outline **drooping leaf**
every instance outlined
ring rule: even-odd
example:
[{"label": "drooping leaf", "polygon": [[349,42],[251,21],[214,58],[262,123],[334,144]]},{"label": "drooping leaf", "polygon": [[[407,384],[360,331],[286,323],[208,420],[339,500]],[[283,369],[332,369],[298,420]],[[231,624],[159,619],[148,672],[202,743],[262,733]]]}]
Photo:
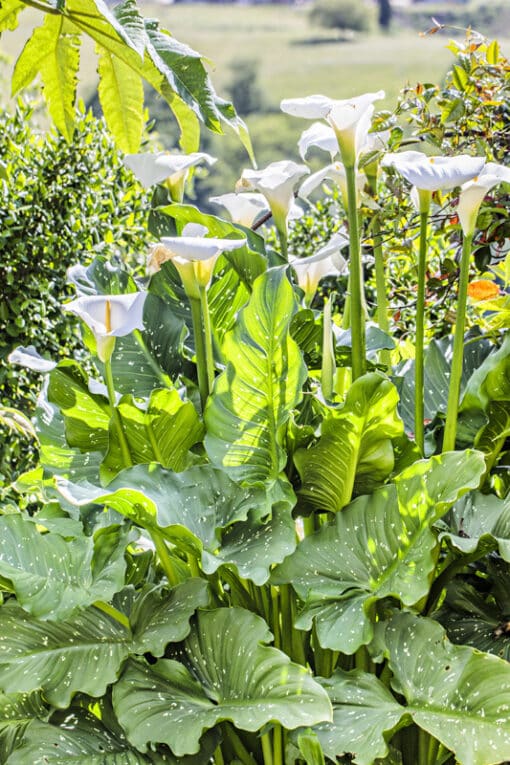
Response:
[{"label": "drooping leaf", "polygon": [[22,745],[13,752],[6,765],[50,765],[153,765],[166,762],[164,758],[155,760],[138,752],[129,745],[125,738],[106,729],[99,719],[82,707],[55,714],[50,723],[34,719],[27,728]]},{"label": "drooping leaf", "polygon": [[331,707],[326,693],[302,666],[291,663],[287,656],[278,650],[261,644],[272,638],[264,621],[250,612],[237,608],[223,608],[198,614],[193,628],[176,660],[160,660],[153,666],[138,662],[130,662],[113,692],[114,707],[130,741],[142,751],[146,750],[148,742],[167,743],[177,757],[197,752],[202,732],[215,726],[220,720],[231,720],[238,729],[254,731],[275,720],[290,730],[301,725],[308,726],[331,718]]},{"label": "drooping leaf", "polygon": [[98,46],[98,72],[100,78],[98,88],[99,99],[109,128],[115,136],[121,152],[134,153],[139,149],[142,135],[144,119],[143,107],[144,97],[142,81],[138,75],[125,63],[105,48]]},{"label": "drooping leaf", "polygon": [[42,619],[65,619],[78,609],[86,606],[100,599],[110,599],[124,584],[125,563],[123,553],[128,541],[124,531],[114,527],[98,532],[95,539],[83,536],[67,540],[55,533],[40,533],[32,521],[20,515],[0,516],[0,575],[11,582],[19,603],[30,613]]},{"label": "drooping leaf", "polygon": [[81,611],[70,619],[57,622],[39,620],[31,616],[18,606],[8,603],[1,608],[2,629],[0,633],[0,688],[6,693],[34,691],[41,688],[48,703],[60,708],[68,707],[72,697],[78,691],[94,696],[102,696],[109,684],[115,681],[121,665],[129,652],[129,635],[126,629],[94,607]]},{"label": "drooping leaf", "polygon": [[291,583],[306,606],[295,624],[300,629],[309,629],[314,621],[320,645],[352,655],[360,645],[369,643],[373,635],[373,607],[377,600],[391,596],[411,607],[429,591],[429,577],[435,566],[436,536],[429,527],[463,494],[477,485],[484,466],[482,454],[475,452],[453,452],[416,463],[397,476],[394,483],[380,488],[371,495],[359,497],[336,516],[336,520],[302,541],[295,552],[274,570],[273,583]]},{"label": "drooping leaf", "polygon": [[299,494],[311,508],[335,512],[342,509],[352,498],[353,493],[366,492],[386,479],[394,468],[393,438],[397,438],[403,434],[403,425],[397,413],[398,397],[396,389],[387,379],[377,374],[368,374],[356,380],[349,390],[343,407],[338,410],[331,410],[323,421],[321,436],[317,445],[307,449],[298,450],[294,457],[302,482]]},{"label": "drooping leaf", "polygon": [[39,73],[42,79],[44,95],[48,105],[50,114],[56,126],[68,141],[72,138],[75,119],[75,101],[79,60],[79,52],[80,36],[77,29],[63,16],[47,14],[42,25],[35,30],[23,49],[16,63],[12,79],[12,89],[13,95],[30,84]]},{"label": "drooping leaf", "polygon": [[5,763],[11,753],[20,743],[27,727],[33,719],[38,717],[43,719],[48,716],[49,712],[43,701],[40,692],[29,694],[24,693],[4,694],[0,692],[0,761]]},{"label": "drooping leaf", "polygon": [[460,765],[494,765],[510,759],[510,666],[508,662],[468,647],[454,646],[447,640],[443,629],[437,622],[405,613],[396,615],[387,625],[382,626],[390,666],[393,672],[392,687],[406,699],[407,705],[403,709],[412,716],[414,722],[440,741],[448,749],[454,752]]},{"label": "drooping leaf", "polygon": [[481,557],[496,549],[505,561],[510,562],[510,501],[500,499],[494,495],[477,492],[473,492],[458,501],[444,520],[447,530],[443,535],[456,550],[471,557],[476,553]]},{"label": "drooping leaf", "polygon": [[224,338],[223,353],[228,360],[226,370],[217,378],[205,412],[205,420],[207,429],[206,448],[213,464],[222,467],[234,480],[252,482],[275,480],[285,464],[283,444],[284,429],[292,410],[302,398],[301,390],[305,377],[305,368],[297,345],[290,336],[289,327],[292,316],[296,309],[296,301],[284,268],[273,268],[262,275],[254,282],[252,295],[247,305],[240,314],[235,329]]},{"label": "drooping leaf", "polygon": [[[116,407],[133,464],[156,462],[177,472],[181,471],[185,468],[189,449],[201,440],[204,430],[193,405],[189,402],[183,402],[176,390],[156,389],[152,393],[148,402],[139,407],[132,396],[124,396]],[[124,466],[121,448],[112,424],[109,448],[101,467],[101,475],[105,481],[110,481]]]}]

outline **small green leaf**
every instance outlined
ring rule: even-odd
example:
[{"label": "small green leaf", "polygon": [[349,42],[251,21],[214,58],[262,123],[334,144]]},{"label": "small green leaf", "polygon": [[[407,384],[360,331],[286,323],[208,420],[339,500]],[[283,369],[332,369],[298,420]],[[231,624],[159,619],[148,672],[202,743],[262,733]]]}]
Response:
[{"label": "small green leaf", "polygon": [[144,100],[143,85],[140,76],[127,64],[103,47],[97,45],[99,82],[98,89],[99,98],[108,127],[114,135],[121,151],[128,153],[134,153],[138,151],[141,141],[144,121],[143,106]]},{"label": "small green leaf", "polygon": [[18,25],[18,16],[19,12],[27,7],[25,3],[20,0],[2,0],[0,7],[0,33],[6,30],[10,30],[12,31],[16,29]]}]

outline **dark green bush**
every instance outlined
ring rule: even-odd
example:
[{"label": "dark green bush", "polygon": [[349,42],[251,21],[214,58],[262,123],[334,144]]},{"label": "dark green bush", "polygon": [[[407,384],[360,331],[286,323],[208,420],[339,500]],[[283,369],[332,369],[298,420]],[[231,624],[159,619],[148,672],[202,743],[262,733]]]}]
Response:
[{"label": "dark green bush", "polygon": [[[75,323],[61,311],[62,300],[71,293],[66,285],[66,270],[77,262],[87,265],[96,254],[136,259],[142,258],[146,247],[146,234],[144,228],[144,195],[138,186],[133,186],[131,174],[123,168],[121,157],[103,123],[90,115],[80,114],[72,144],[53,132],[42,133],[35,129],[31,109],[27,103],[20,101],[13,115],[1,110],[0,163],[2,202],[0,209],[0,281],[2,288],[0,307],[0,405],[17,407],[29,413],[40,383],[37,374],[8,364],[7,357],[15,347],[33,344],[41,354],[54,358],[73,354],[77,345]],[[1,432],[3,445],[0,449],[0,475],[9,472],[9,465],[26,447],[14,437]]]},{"label": "dark green bush", "polygon": [[310,18],[313,23],[328,29],[335,29],[355,31],[367,31],[372,27],[373,14],[370,9],[364,3],[360,3],[355,0],[317,0],[312,7],[310,11]]}]

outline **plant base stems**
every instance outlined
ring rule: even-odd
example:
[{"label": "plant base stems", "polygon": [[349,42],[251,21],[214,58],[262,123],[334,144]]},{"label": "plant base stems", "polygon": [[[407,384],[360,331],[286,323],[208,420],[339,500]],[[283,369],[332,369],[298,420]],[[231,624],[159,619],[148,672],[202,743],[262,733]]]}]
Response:
[{"label": "plant base stems", "polygon": [[346,174],[348,202],[348,216],[350,251],[350,318],[352,342],[352,372],[354,381],[366,372],[366,347],[363,290],[363,278],[357,207],[356,170],[355,166],[345,166]]},{"label": "plant base stems", "polygon": [[464,346],[465,318],[467,302],[467,295],[469,280],[469,272],[472,243],[472,235],[466,235],[463,241],[460,270],[454,342],[448,397],[447,412],[443,443],[443,452],[455,449],[459,400],[463,363]]},{"label": "plant base stems", "polygon": [[273,765],[273,753],[269,733],[266,733],[261,736],[261,740],[263,755],[264,765]]},{"label": "plant base stems", "polygon": [[[375,219],[373,239],[374,242],[373,249],[375,264],[376,294],[377,306],[376,313],[377,323],[381,330],[387,334],[390,332],[389,311],[389,307],[386,290],[386,283],[385,268],[379,220]],[[391,354],[389,350],[384,349],[379,352],[380,361],[387,367],[391,369]]]},{"label": "plant base stems", "polygon": [[202,317],[201,301],[194,298],[190,298],[196,357],[198,383],[203,411],[209,395],[209,380],[207,368],[206,352],[204,331]]},{"label": "plant base stems", "polygon": [[116,407],[116,397],[111,362],[109,359],[104,361],[105,380],[107,389],[111,413],[119,442],[123,465],[124,468],[131,467],[133,463],[132,460],[128,442],[125,435],[120,415]]},{"label": "plant base stems", "polygon": [[415,441],[422,455],[424,454],[424,346],[425,324],[425,306],[427,247],[427,237],[429,212],[420,212],[420,229],[418,271],[418,285],[416,319],[415,369],[415,398],[414,415]]},{"label": "plant base stems", "polygon": [[199,287],[200,297],[200,302],[204,335],[205,356],[209,393],[212,389],[214,378],[214,360],[213,355],[212,332],[207,293],[207,288],[203,286]]},{"label": "plant base stems", "polygon": [[334,344],[332,328],[332,295],[324,301],[323,320],[323,327],[322,360],[321,381],[322,395],[327,402],[333,400],[334,384],[334,378],[336,369]]},{"label": "plant base stems", "polygon": [[179,583],[179,579],[176,575],[174,570],[170,556],[167,549],[165,540],[159,531],[155,529],[150,529],[149,531],[151,538],[154,543],[161,565],[167,577],[170,586],[175,586]]}]

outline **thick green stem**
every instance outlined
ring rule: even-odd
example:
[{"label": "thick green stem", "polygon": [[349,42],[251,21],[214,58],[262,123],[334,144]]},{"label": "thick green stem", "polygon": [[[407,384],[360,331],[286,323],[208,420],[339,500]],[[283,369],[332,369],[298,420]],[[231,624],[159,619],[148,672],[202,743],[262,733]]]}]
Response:
[{"label": "thick green stem", "polygon": [[212,332],[207,293],[207,288],[201,285],[199,289],[200,295],[200,302],[204,335],[205,354],[208,385],[209,392],[211,391],[214,380],[214,362],[213,353]]},{"label": "thick green stem", "polygon": [[280,724],[275,724],[273,731],[273,761],[274,765],[284,765],[285,760],[284,755],[284,730]]},{"label": "thick green stem", "polygon": [[350,251],[350,316],[352,343],[352,369],[353,381],[366,372],[366,348],[364,307],[363,277],[357,205],[356,170],[354,166],[346,167],[347,190],[348,196],[348,216]]},{"label": "thick green stem", "polygon": [[218,746],[215,751],[214,756],[214,764],[217,765],[224,765],[224,760],[222,751],[220,746]]},{"label": "thick green stem", "polygon": [[282,644],[281,638],[280,619],[280,606],[279,601],[280,601],[278,588],[271,586],[272,615],[272,626],[274,638],[274,646],[277,648],[281,648]]},{"label": "thick green stem", "polygon": [[[387,334],[390,332],[389,311],[389,306],[386,289],[386,280],[384,258],[382,246],[382,237],[381,237],[379,220],[377,218],[374,223],[373,244],[373,250],[375,262],[376,296],[377,303],[376,314],[377,322],[381,330]],[[380,360],[386,367],[391,368],[391,355],[389,349],[384,349],[379,352]]]},{"label": "thick green stem", "polygon": [[154,544],[162,567],[167,577],[169,584],[173,587],[179,584],[179,579],[175,574],[171,559],[164,538],[158,530],[153,528],[148,530]]},{"label": "thick green stem", "polygon": [[111,362],[108,358],[104,363],[105,380],[107,389],[111,413],[119,442],[122,460],[124,468],[131,467],[133,463],[128,443],[124,431],[120,415],[116,407],[116,399]]},{"label": "thick green stem", "polygon": [[232,726],[228,722],[223,724],[223,731],[226,738],[234,751],[237,758],[245,765],[257,765],[256,761],[248,751]]},{"label": "thick green stem", "polygon": [[196,357],[198,382],[202,407],[204,410],[209,394],[209,381],[207,367],[205,340],[202,317],[201,301],[194,298],[190,298]]},{"label": "thick green stem", "polygon": [[415,404],[414,408],[415,420],[415,441],[422,455],[424,454],[424,347],[425,325],[425,304],[427,249],[427,239],[429,212],[420,212],[420,232],[418,266],[418,285],[416,315],[415,369]]},{"label": "thick green stem", "polygon": [[323,397],[327,401],[333,400],[334,382],[334,378],[336,369],[334,344],[332,328],[332,295],[324,301],[323,318],[322,368],[321,373],[321,385]]},{"label": "thick green stem", "polygon": [[469,279],[469,272],[472,243],[472,235],[465,235],[463,242],[460,269],[454,342],[449,388],[446,420],[443,444],[443,452],[455,449],[459,398],[463,367],[465,320]]},{"label": "thick green stem", "polygon": [[144,355],[154,374],[159,380],[164,387],[173,388],[173,384],[171,379],[160,367],[156,360],[155,360],[146,344],[142,334],[140,330],[134,330],[133,335],[135,339],[138,343]]},{"label": "thick green stem", "polygon": [[281,227],[277,227],[278,236],[280,244],[281,252],[282,256],[284,260],[288,261],[288,236],[286,231]]},{"label": "thick green stem", "polygon": [[270,733],[266,733],[261,736],[261,740],[263,756],[264,765],[273,765],[273,754],[270,737]]},{"label": "thick green stem", "polygon": [[418,752],[417,765],[429,765],[429,761],[428,757],[429,751],[429,741],[430,737],[427,732],[420,728],[418,732]]},{"label": "thick green stem", "polygon": [[128,617],[113,606],[112,605],[102,601],[96,601],[93,605],[98,609],[112,618],[124,627],[129,631],[131,630],[130,623]]}]

